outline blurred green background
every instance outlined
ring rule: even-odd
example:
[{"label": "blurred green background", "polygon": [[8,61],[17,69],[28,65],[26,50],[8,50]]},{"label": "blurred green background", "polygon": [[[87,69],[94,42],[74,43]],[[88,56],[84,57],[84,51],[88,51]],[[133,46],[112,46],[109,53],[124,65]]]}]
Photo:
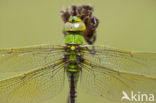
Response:
[{"label": "blurred green background", "polygon": [[[156,52],[156,0],[58,0],[0,0],[0,48],[20,47],[33,45],[40,44],[63,44],[64,40],[62,32],[63,26],[64,25],[62,20],[60,17],[59,11],[63,8],[69,7],[73,4],[79,5],[80,4],[91,4],[94,8],[94,13],[96,17],[100,20],[100,24],[97,30],[98,35],[97,39],[96,44],[113,46],[118,48],[130,50],[145,51],[149,51]],[[78,94],[78,99],[79,103],[111,103],[104,99],[96,96],[91,96],[80,91]],[[43,103],[66,103],[67,96],[68,90],[66,85],[63,92],[54,98],[49,100]]]}]

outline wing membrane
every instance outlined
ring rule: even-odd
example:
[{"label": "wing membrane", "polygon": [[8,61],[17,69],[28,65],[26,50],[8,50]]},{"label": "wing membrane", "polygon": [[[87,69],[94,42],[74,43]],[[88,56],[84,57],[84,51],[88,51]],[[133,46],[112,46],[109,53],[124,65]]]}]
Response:
[{"label": "wing membrane", "polygon": [[[117,71],[121,71],[128,72],[136,74],[143,75],[150,77],[156,78],[156,53],[137,52],[126,51],[113,48],[106,47],[102,46],[94,46],[94,51],[92,48],[92,46],[88,46],[87,52],[84,56],[85,59],[89,60],[94,62],[95,61],[105,67],[110,68]],[[91,50],[91,52],[93,51],[94,53],[90,53]]]},{"label": "wing membrane", "polygon": [[156,88],[155,90],[156,82],[156,53],[135,52],[120,50],[119,49],[102,46],[85,46],[87,47],[83,50],[85,51],[84,58],[85,62],[81,64],[83,66],[81,78],[81,85],[84,91],[86,91],[93,94],[101,96],[114,101],[117,103],[121,103],[121,97],[124,95],[121,93],[125,92],[129,94],[130,96],[132,91],[137,94],[138,92],[141,93],[150,93],[156,95]]},{"label": "wing membrane", "polygon": [[[121,103],[121,99],[123,96],[123,91],[124,91],[130,96],[131,96],[131,92],[134,92],[134,94],[143,93],[156,95],[156,87],[155,89],[156,83],[156,78],[152,78],[144,76],[145,75],[140,75],[127,72],[119,71],[104,67],[100,66],[94,62],[87,61],[87,63],[84,63],[83,66],[81,77],[81,88],[85,91],[91,94],[97,95],[105,98],[115,102],[116,103]],[[132,103],[127,101],[126,103]]]},{"label": "wing membrane", "polygon": [[45,66],[31,71],[23,74],[18,75],[14,77],[6,79],[0,81],[0,103],[37,103],[43,100],[53,96],[57,94],[62,90],[64,83],[64,62],[63,64],[62,60],[56,60],[56,61],[50,64]]},{"label": "wing membrane", "polygon": [[63,54],[64,50],[62,46],[48,45],[39,45],[37,46],[28,47],[22,48],[16,48],[4,49],[0,49],[0,71],[1,73],[10,72],[20,72],[34,69],[35,68],[51,63],[57,59],[63,57]]}]

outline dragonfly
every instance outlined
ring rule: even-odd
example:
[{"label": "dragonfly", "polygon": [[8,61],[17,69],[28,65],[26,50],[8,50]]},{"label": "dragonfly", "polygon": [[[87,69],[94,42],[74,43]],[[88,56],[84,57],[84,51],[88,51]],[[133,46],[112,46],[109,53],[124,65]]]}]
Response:
[{"label": "dragonfly", "polygon": [[[125,93],[131,93],[131,91],[138,93],[138,97],[142,93],[148,93],[149,99],[145,97],[141,100],[151,100],[155,98],[150,94],[156,95],[156,53],[148,52],[139,52],[122,50],[115,48],[105,46],[101,45],[90,45],[95,41],[95,32],[89,32],[94,35],[91,35],[89,40],[89,34],[85,32],[82,36],[82,32],[89,30],[87,24],[79,17],[83,17],[85,15],[79,16],[72,16],[70,14],[64,26],[65,38],[64,45],[55,45],[49,44],[32,46],[28,47],[18,48],[12,48],[0,49],[0,74],[9,73],[15,72],[11,77],[4,78],[0,80],[0,103],[35,103],[44,102],[45,99],[51,98],[60,93],[63,89],[65,78],[66,76],[68,81],[69,87],[69,93],[67,103],[77,103],[77,86],[80,82],[80,87],[83,91],[93,95],[99,96],[111,101],[115,103],[121,103],[121,99]],[[95,25],[98,21],[94,18],[93,19],[92,19]],[[124,100],[127,102],[133,102],[128,100]],[[82,9],[83,12],[86,9]]]}]

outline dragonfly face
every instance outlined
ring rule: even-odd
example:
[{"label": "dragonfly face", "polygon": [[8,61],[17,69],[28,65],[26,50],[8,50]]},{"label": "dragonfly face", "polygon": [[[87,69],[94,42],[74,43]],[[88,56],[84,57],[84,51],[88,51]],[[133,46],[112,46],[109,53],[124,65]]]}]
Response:
[{"label": "dragonfly face", "polygon": [[85,30],[86,28],[85,24],[83,23],[81,19],[76,16],[71,16],[68,21],[69,22],[66,22],[64,27],[64,31],[72,32],[73,31],[77,31],[75,32],[81,31],[81,32]]}]

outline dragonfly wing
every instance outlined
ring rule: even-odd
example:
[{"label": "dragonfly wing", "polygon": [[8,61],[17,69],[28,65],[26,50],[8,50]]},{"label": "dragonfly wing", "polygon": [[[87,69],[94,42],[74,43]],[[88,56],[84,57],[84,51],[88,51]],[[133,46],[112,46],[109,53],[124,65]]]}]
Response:
[{"label": "dragonfly wing", "polygon": [[[124,92],[125,94],[126,92],[130,99],[131,97],[131,93],[134,92],[134,94],[143,93],[147,93],[147,95],[151,94],[156,95],[156,87],[155,89],[156,83],[156,78],[152,78],[144,76],[145,75],[140,75],[127,72],[119,71],[104,67],[103,67],[99,65],[94,62],[87,61],[82,64],[83,67],[81,77],[80,84],[81,82],[81,87],[84,91],[89,93],[92,94],[103,97],[116,103],[121,103],[121,100],[124,95],[123,92]],[[137,97],[136,97],[137,99],[139,98]],[[127,103],[132,103],[130,102],[129,102]]]},{"label": "dragonfly wing", "polygon": [[50,64],[45,66],[38,69],[33,70],[29,72],[24,73],[11,78],[5,79],[0,81],[0,103],[38,103],[41,101],[53,96],[57,94],[62,90],[64,83],[64,64],[62,60],[56,60],[56,61]]},{"label": "dragonfly wing", "polygon": [[46,65],[53,62],[54,61],[59,58],[63,58],[64,50],[65,49],[61,46],[51,45],[37,45],[39,46],[35,46],[20,48],[16,48],[4,49],[0,49],[0,73],[11,72],[21,72],[31,70],[35,68],[37,68],[43,65]]},{"label": "dragonfly wing", "polygon": [[93,93],[97,95],[102,96],[115,101],[121,103],[121,97],[123,96],[123,92],[125,92],[129,94],[133,91],[136,93],[152,93],[156,95],[156,91],[155,87],[156,83],[156,53],[135,52],[126,51],[108,47],[102,46],[87,46],[84,50],[85,52],[84,56],[84,60],[88,62],[81,64],[85,66],[83,66],[81,80],[82,87],[87,91]]},{"label": "dragonfly wing", "polygon": [[117,71],[122,71],[129,72],[141,75],[144,75],[150,77],[156,78],[156,53],[137,52],[136,52],[121,50],[114,48],[107,47],[103,46],[94,46],[94,49],[92,49],[92,46],[88,46],[86,50],[86,55],[85,53],[84,58],[90,61],[96,62],[95,61],[105,67],[110,68]]}]

